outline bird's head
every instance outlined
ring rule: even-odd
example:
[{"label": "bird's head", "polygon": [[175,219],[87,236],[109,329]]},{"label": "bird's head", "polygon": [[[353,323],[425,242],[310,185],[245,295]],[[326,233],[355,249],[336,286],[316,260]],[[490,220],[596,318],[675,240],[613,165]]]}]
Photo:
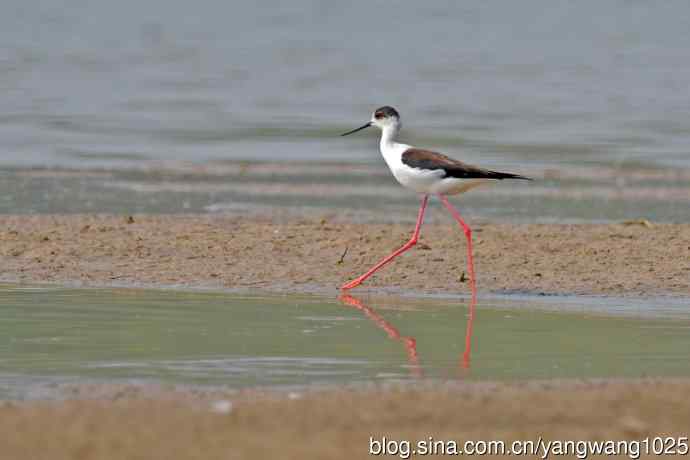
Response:
[{"label": "bird's head", "polygon": [[371,120],[364,125],[341,135],[344,136],[351,134],[372,126],[376,127],[382,130],[392,128],[399,129],[401,125],[400,116],[396,109],[390,106],[384,106],[375,110],[372,115]]}]

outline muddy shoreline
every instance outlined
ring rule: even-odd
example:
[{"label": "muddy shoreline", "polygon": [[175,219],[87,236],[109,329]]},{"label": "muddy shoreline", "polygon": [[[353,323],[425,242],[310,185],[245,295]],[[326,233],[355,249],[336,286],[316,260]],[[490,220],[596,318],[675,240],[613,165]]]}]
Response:
[{"label": "muddy shoreline", "polygon": [[504,441],[536,439],[541,436],[544,440],[628,440],[659,436],[688,436],[690,382],[686,380],[648,380],[634,381],[583,381],[567,382],[420,384],[418,388],[390,386],[365,390],[348,388],[306,392],[265,392],[254,390],[233,393],[180,391],[158,389],[152,392],[124,386],[88,399],[89,390],[84,392],[85,398],[58,402],[5,403],[0,406],[0,432],[13,434],[5,439],[3,453],[9,458],[48,458],[55,459],[89,458],[110,459],[133,458],[161,459],[168,458],[324,458],[335,459],[368,458],[369,437],[413,441],[432,437],[437,440],[500,440]]},{"label": "muddy shoreline", "polygon": [[[330,222],[326,219],[295,219],[275,221],[269,218],[246,219],[213,215],[58,215],[18,216],[0,216],[0,280],[14,282],[45,282],[98,286],[177,287],[301,292],[334,291],[344,282],[353,278],[408,239],[411,229],[408,225]],[[573,294],[627,296],[687,295],[690,290],[690,224],[654,224],[633,222],[617,224],[558,225],[554,224],[474,224],[475,258],[479,293]],[[468,293],[464,235],[452,224],[432,224],[424,227],[419,244],[354,292],[388,289],[408,292],[462,294]]]}]

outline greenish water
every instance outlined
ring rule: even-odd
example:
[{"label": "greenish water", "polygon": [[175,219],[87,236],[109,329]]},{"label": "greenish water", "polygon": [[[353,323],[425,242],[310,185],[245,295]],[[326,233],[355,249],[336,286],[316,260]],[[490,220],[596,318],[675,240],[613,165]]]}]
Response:
[{"label": "greenish water", "polygon": [[545,298],[499,298],[480,301],[470,316],[466,300],[449,299],[355,298],[344,301],[327,297],[299,296],[246,296],[234,294],[111,289],[82,289],[0,286],[0,398],[55,397],[61,383],[110,382],[156,382],[233,387],[262,386],[296,386],[412,379],[416,378],[509,380],[596,377],[690,376],[690,310],[687,300],[623,302],[601,299]]}]

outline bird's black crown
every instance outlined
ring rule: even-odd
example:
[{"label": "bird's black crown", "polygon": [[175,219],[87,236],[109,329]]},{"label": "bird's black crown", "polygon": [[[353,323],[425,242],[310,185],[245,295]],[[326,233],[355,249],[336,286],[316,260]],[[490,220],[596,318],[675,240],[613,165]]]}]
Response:
[{"label": "bird's black crown", "polygon": [[389,106],[384,106],[377,109],[374,113],[374,117],[377,119],[389,118],[393,117],[399,119],[400,117],[398,112],[393,107]]}]

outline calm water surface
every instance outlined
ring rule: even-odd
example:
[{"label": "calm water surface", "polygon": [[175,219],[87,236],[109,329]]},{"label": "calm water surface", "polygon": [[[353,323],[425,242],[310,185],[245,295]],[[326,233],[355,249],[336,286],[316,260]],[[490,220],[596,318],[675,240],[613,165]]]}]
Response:
[{"label": "calm water surface", "polygon": [[591,298],[498,298],[481,301],[472,309],[466,300],[451,299],[351,298],[340,299],[309,296],[246,296],[227,294],[111,289],[77,289],[16,286],[0,286],[0,398],[47,398],[60,396],[59,385],[91,382],[170,383],[241,388],[251,386],[310,386],[326,384],[406,381],[423,377],[435,379],[510,380],[597,377],[689,376],[690,317],[687,300],[621,301]]},{"label": "calm water surface", "polygon": [[[648,2],[624,0],[567,2],[553,1],[404,4],[379,1],[327,3],[315,1],[271,2],[174,1],[54,2],[6,0],[0,18],[0,213],[72,212],[206,212],[305,207],[375,212],[416,201],[395,188],[382,166],[373,132],[342,140],[337,134],[363,123],[376,105],[393,104],[403,112],[406,141],[444,150],[464,160],[546,179],[531,188],[506,186],[494,193],[468,199],[469,211],[481,217],[535,221],[593,221],[643,218],[690,222],[690,93],[686,88],[690,77],[690,3],[684,1]],[[224,175],[220,186],[216,168],[230,161],[255,165],[267,162],[334,163],[375,168],[373,176],[326,170],[306,177],[273,171],[272,180],[284,188],[267,190],[264,179]],[[51,176],[67,169],[74,173],[70,178]],[[631,173],[639,168],[652,171],[652,176]],[[44,176],[27,178],[37,167]],[[171,167],[177,174],[160,179]],[[94,177],[106,171],[116,177]]]},{"label": "calm water surface", "polygon": [[627,0],[570,2],[542,0],[514,3],[491,1],[473,3],[441,2],[414,4],[365,1],[324,3],[319,1],[265,2],[181,1],[55,2],[5,0],[0,21],[0,85],[4,110],[0,119],[0,161],[4,164],[59,165],[109,164],[132,165],[148,159],[234,159],[378,161],[366,136],[344,143],[335,135],[364,121],[376,105],[391,104],[402,110],[410,139],[441,147],[451,147],[468,159],[514,167],[523,160],[546,164],[635,162],[689,167],[690,97],[686,82],[690,81],[690,3],[683,1],[648,2]]}]

